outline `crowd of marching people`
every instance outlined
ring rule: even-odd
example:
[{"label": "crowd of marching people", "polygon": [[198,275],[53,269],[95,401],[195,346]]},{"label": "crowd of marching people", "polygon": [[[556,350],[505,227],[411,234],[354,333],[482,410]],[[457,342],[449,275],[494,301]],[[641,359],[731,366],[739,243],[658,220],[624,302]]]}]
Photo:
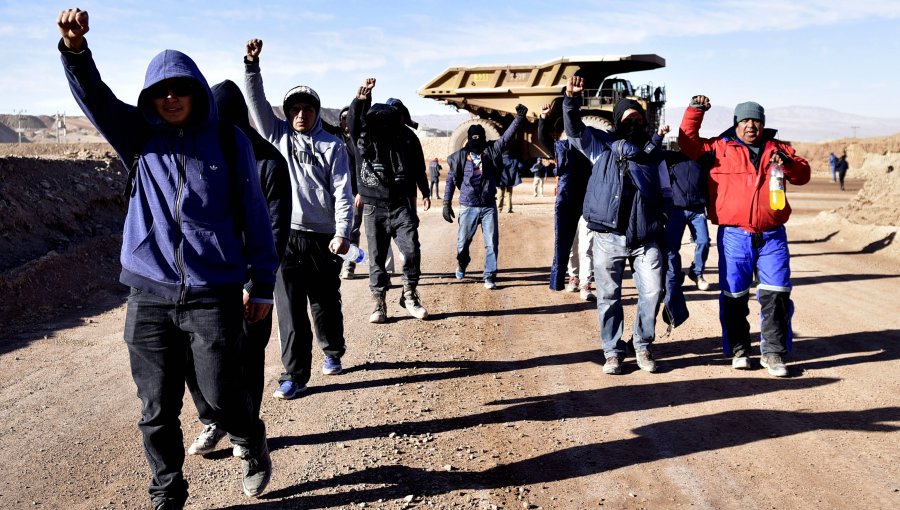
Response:
[{"label": "crowd of marching people", "polygon": [[[499,249],[498,212],[513,212],[512,191],[524,167],[509,151],[529,111],[519,104],[513,121],[499,139],[488,140],[483,126],[472,124],[464,146],[448,156],[443,198],[439,196],[440,159],[426,160],[409,112],[400,99],[373,102],[374,78],[366,78],[342,113],[339,127],[324,123],[318,92],[303,84],[284,93],[279,118],[268,101],[263,82],[262,40],[250,39],[244,49],[244,92],[231,80],[210,86],[191,57],[169,49],[151,59],[136,106],[122,102],[103,81],[85,37],[89,29],[88,13],[70,8],[58,16],[60,58],[74,98],[129,169],[120,281],[129,287],[124,334],[141,408],[139,425],[151,474],[149,494],[155,510],[183,508],[189,491],[182,470],[185,452],[179,417],[186,385],[197,408],[203,431],[188,447],[187,454],[208,454],[228,435],[234,456],[241,458],[243,493],[257,497],[268,485],[272,469],[260,408],[263,398],[265,349],[273,330],[272,309],[276,308],[283,370],[273,397],[287,400],[303,396],[311,376],[313,337],[324,355],[323,375],[341,374],[346,345],[340,280],[352,278],[358,263],[367,263],[373,307],[369,323],[385,324],[396,246],[402,287],[398,302],[415,319],[430,317],[417,288],[421,274],[418,201],[427,212],[433,196],[442,201],[442,219],[458,223],[455,278],[462,280],[471,269],[470,246],[480,226],[485,249],[481,279],[486,290],[496,289]],[[784,360],[792,345],[790,259],[784,225],[791,213],[784,197],[785,182],[800,186],[810,180],[810,166],[766,126],[763,106],[749,101],[735,107],[733,127],[713,139],[698,135],[710,99],[698,94],[686,108],[677,139],[680,151],[668,150],[663,142],[669,126],[653,127],[640,103],[625,99],[616,104],[609,132],[584,125],[580,112],[583,79],[569,76],[562,99],[562,130],[544,122],[551,105],[540,110],[537,136],[547,155],[534,163],[534,196],[543,196],[547,172],[558,175],[549,289],[574,291],[597,305],[604,374],[623,374],[623,362],[632,352],[641,371],[658,371],[652,348],[659,314],[673,328],[688,319],[682,287],[686,275],[701,292],[710,289],[703,275],[711,244],[707,222],[717,225],[719,303],[723,345],[735,369],[752,368],[748,300],[754,283],[761,308],[760,364],[777,378],[789,375]],[[639,295],[630,340],[625,336],[622,286],[628,264]],[[686,272],[679,252],[686,227],[696,247]],[[357,247],[364,231],[368,254]],[[458,212],[452,209],[458,191]]]}]

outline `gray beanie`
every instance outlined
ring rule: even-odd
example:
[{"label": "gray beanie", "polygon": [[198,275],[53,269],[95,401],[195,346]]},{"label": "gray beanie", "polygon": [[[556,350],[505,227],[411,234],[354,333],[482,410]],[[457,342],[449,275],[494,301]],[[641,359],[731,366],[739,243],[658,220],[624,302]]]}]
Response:
[{"label": "gray beanie", "polygon": [[734,113],[734,122],[735,126],[739,122],[746,119],[754,119],[759,120],[765,125],[765,117],[764,108],[758,103],[750,101],[738,104],[735,108]]}]

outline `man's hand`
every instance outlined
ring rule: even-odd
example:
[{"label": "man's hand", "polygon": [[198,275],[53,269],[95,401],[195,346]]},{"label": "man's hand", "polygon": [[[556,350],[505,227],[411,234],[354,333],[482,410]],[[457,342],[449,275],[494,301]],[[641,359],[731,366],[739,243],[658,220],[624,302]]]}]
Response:
[{"label": "man's hand", "polygon": [[338,255],[342,255],[347,253],[349,249],[350,245],[349,241],[345,237],[336,236],[329,242],[329,250],[333,253]]},{"label": "man's hand", "polygon": [[446,222],[452,223],[455,216],[450,203],[445,203],[443,209],[443,217]]},{"label": "man's hand", "polygon": [[710,109],[711,105],[709,98],[705,96],[701,95],[697,95],[692,97],[691,102],[689,106],[700,110],[705,112]]},{"label": "man's hand", "polygon": [[359,100],[365,100],[370,97],[373,90],[376,84],[376,78],[371,77],[366,79],[364,85],[359,88],[357,96]]},{"label": "man's hand", "polygon": [[515,109],[516,109],[516,115],[519,117],[525,117],[528,111],[528,109],[525,105],[521,104],[518,104]]},{"label": "man's hand", "polygon": [[550,113],[551,109],[550,104],[545,104],[541,107],[540,118],[545,120]]},{"label": "man's hand", "polygon": [[362,207],[363,203],[361,197],[358,193],[354,198],[354,207],[358,209]]},{"label": "man's hand", "polygon": [[268,303],[251,303],[253,302],[245,304],[244,317],[249,323],[254,323],[266,317],[271,312],[272,304]]},{"label": "man's hand", "polygon": [[582,77],[578,76],[570,76],[567,82],[566,87],[566,96],[571,97],[578,95],[581,95],[584,89],[584,81]]},{"label": "man's hand", "polygon": [[667,125],[663,125],[659,127],[657,132],[660,136],[664,136],[670,132],[670,127]]},{"label": "man's hand", "polygon": [[424,198],[423,199],[423,205],[424,211],[428,211],[430,209],[431,205],[431,201],[430,197],[426,197]]},{"label": "man's hand", "polygon": [[781,153],[777,151],[772,153],[770,159],[769,164],[776,163],[782,166],[786,166],[786,162],[784,157],[782,157],[782,153]]},{"label": "man's hand", "polygon": [[249,61],[256,61],[261,53],[263,45],[263,40],[254,38],[249,40],[246,44],[246,53],[245,58]]},{"label": "man's hand", "polygon": [[58,17],[57,24],[65,45],[69,49],[75,51],[81,51],[84,43],[84,36],[89,30],[89,16],[87,11],[83,11],[78,8],[72,8],[61,11]]}]

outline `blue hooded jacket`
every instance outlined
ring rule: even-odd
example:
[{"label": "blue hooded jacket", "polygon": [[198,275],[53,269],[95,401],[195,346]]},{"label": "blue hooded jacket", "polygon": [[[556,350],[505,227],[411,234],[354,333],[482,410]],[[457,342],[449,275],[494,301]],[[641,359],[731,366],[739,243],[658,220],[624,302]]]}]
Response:
[{"label": "blue hooded jacket", "polygon": [[[231,175],[221,147],[216,106],[206,80],[190,57],[178,51],[165,50],[152,59],[147,69],[144,86],[136,107],[120,101],[102,80],[86,43],[81,52],[72,52],[60,41],[59,50],[72,93],[86,115],[114,148],[127,167],[137,162],[123,234],[120,282],[175,302],[216,301],[238,295],[246,280],[253,282],[251,299],[271,300],[278,262],[265,200],[262,193],[250,142],[234,127],[236,161],[232,163],[235,175]],[[186,78],[194,81],[191,116],[183,126],[167,125],[157,113],[147,89],[169,78]]]}]

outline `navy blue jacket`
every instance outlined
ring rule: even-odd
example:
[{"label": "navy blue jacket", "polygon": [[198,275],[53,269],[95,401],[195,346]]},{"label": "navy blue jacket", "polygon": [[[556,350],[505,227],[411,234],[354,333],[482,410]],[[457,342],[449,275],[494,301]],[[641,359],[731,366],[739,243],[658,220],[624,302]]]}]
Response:
[{"label": "navy blue jacket", "polygon": [[549,124],[541,118],[538,122],[538,140],[546,150],[554,155],[556,163],[556,173],[558,177],[557,188],[557,205],[564,205],[574,204],[581,208],[583,203],[588,183],[591,173],[592,164],[582,153],[573,147],[569,139],[554,140]]},{"label": "navy blue jacket", "polygon": [[499,179],[498,185],[502,187],[513,187],[522,183],[520,173],[524,166],[519,160],[507,153],[502,154],[503,169]]},{"label": "navy blue jacket", "polygon": [[[665,154],[659,147],[661,140],[657,134],[645,147],[640,148],[607,132],[586,126],[581,120],[579,101],[567,96],[563,102],[563,116],[565,131],[573,146],[583,153],[593,164],[583,208],[583,215],[590,229],[599,232],[609,232],[626,236],[626,246],[634,247],[655,241],[664,224],[665,199],[660,169]],[[631,203],[629,211],[620,210],[620,205]],[[665,194],[671,194],[670,190],[666,189]]]},{"label": "navy blue jacket", "polygon": [[710,166],[714,162],[708,154],[700,157],[697,161],[693,161],[680,151],[666,151],[666,163],[668,167],[673,197],[673,205],[680,208],[700,211],[704,210],[708,203],[708,174]]},{"label": "navy blue jacket", "polygon": [[460,204],[466,206],[484,207],[496,205],[496,190],[503,167],[502,154],[507,148],[513,139],[524,117],[516,116],[499,140],[489,142],[482,155],[482,175],[473,179],[472,170],[472,165],[467,164],[469,151],[466,146],[447,157],[449,169],[445,185],[444,205],[452,203],[455,187],[460,189]]},{"label": "navy blue jacket", "polygon": [[[236,180],[230,176],[219,138],[218,114],[209,86],[194,62],[185,54],[167,49],[152,59],[147,70],[143,89],[135,107],[120,101],[101,79],[86,42],[82,52],[72,52],[60,41],[61,59],[74,97],[93,125],[105,136],[128,168],[138,159],[123,234],[120,282],[173,301],[217,301],[237,293],[248,279],[253,283],[251,298],[271,299],[278,262],[265,200],[263,196],[250,141],[235,127]],[[147,89],[168,78],[188,78],[195,83],[191,116],[186,125],[178,127],[166,124],[157,114]],[[240,208],[231,202],[236,195],[241,201]],[[243,233],[237,230],[236,225],[243,225]]]}]

